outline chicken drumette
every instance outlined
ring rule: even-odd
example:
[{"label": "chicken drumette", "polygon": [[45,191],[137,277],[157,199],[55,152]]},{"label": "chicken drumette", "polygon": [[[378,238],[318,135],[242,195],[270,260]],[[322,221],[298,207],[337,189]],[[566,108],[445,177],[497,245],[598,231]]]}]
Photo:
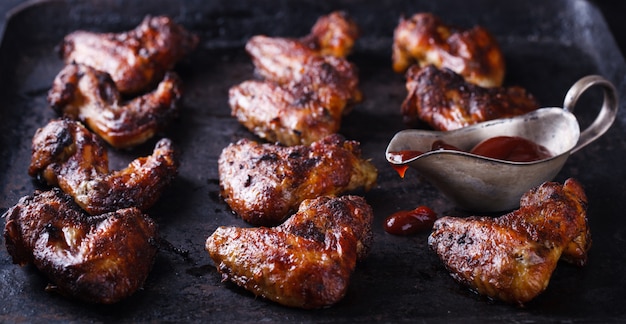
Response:
[{"label": "chicken drumette", "polygon": [[152,267],[157,251],[157,226],[149,217],[136,208],[126,208],[96,216],[87,215],[68,196],[56,188],[46,192],[37,192],[32,196],[24,197],[4,214],[6,222],[4,233],[6,247],[14,263],[22,265],[34,264],[52,283],[48,288],[70,297],[93,303],[115,303],[133,294],[142,286]]},{"label": "chicken drumette", "polygon": [[287,306],[311,309],[333,305],[344,297],[352,274],[358,261],[363,260],[367,255],[372,238],[371,225],[373,217],[372,209],[363,198],[357,196],[325,197],[302,201],[297,213],[280,226],[272,228],[263,227],[255,228],[220,227],[206,240],[206,248],[224,280],[229,280],[257,295]]},{"label": "chicken drumette", "polygon": [[546,289],[557,262],[561,260],[580,266],[586,264],[588,251],[591,245],[591,238],[586,215],[587,199],[582,186],[575,179],[568,179],[563,185],[553,182],[547,182],[529,191],[522,197],[519,209],[503,216],[495,218],[474,216],[468,218],[444,217],[437,220],[428,241],[430,246],[439,256],[455,280],[486,296],[512,303],[523,304],[531,300]]},{"label": "chicken drumette", "polygon": [[154,91],[124,102],[118,90],[108,74],[85,65],[68,64],[56,77],[48,94],[48,102],[57,113],[66,117],[84,122],[90,129],[114,147],[121,148],[130,147],[143,143],[165,128],[172,119],[177,116],[181,94],[179,78],[172,72],[167,72],[164,78]]},{"label": "chicken drumette", "polygon": [[408,94],[401,107],[401,111],[405,123],[409,125],[415,124],[420,120],[425,122],[436,130],[446,131],[460,128],[488,120],[517,116],[539,108],[539,104],[532,95],[522,88],[517,86],[507,87],[484,88],[467,82],[459,75],[448,69],[439,69],[431,65],[421,68],[415,65],[406,72],[406,86]]},{"label": "chicken drumette", "polygon": [[67,120],[54,120],[42,128],[38,129],[33,139],[31,163],[28,170],[29,175],[39,177],[49,185],[58,186],[64,191],[72,196],[78,205],[90,214],[96,215],[128,207],[136,207],[141,210],[146,210],[154,204],[178,172],[178,163],[172,142],[168,139],[162,139],[157,143],[152,155],[135,159],[124,169],[110,173],[108,165],[108,153],[99,138],[88,130],[78,122]]},{"label": "chicken drumette", "polygon": [[360,145],[355,141],[347,141],[339,135],[333,134],[308,146],[303,145],[287,147],[270,144],[262,144],[245,139],[230,145],[223,150],[218,161],[221,191],[221,195],[235,213],[251,224],[258,225],[276,225],[294,211],[303,200],[324,195],[336,195],[363,187],[366,191],[376,183],[377,170],[369,161],[361,158]]},{"label": "chicken drumette", "polygon": [[152,17],[148,16],[133,30],[120,33],[97,33],[85,31],[77,31],[70,34],[65,37],[60,47],[60,53],[67,64],[76,63],[90,66],[98,70],[108,73],[116,84],[116,88],[123,94],[134,94],[148,90],[163,78],[166,72],[172,69],[176,63],[191,52],[198,45],[198,37],[191,33],[168,17],[164,16]]},{"label": "chicken drumette", "polygon": [[422,66],[432,64],[440,68],[447,68],[463,76],[468,82],[485,87],[501,86],[505,75],[505,64],[504,57],[496,40],[485,28],[477,26],[467,30],[459,30],[446,25],[437,17],[430,13],[417,13],[409,19],[402,18],[395,30],[392,52],[393,69],[399,73],[405,72],[410,66],[416,63]]}]

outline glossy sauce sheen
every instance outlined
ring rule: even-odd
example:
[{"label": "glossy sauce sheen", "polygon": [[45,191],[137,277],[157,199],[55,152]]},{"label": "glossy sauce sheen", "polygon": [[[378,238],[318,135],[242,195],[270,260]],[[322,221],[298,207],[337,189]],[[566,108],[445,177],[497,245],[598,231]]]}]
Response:
[{"label": "glossy sauce sheen", "polygon": [[470,152],[474,154],[497,159],[516,162],[528,162],[535,161],[551,157],[552,155],[548,149],[543,146],[526,139],[519,137],[499,136],[485,140],[474,147]]},{"label": "glossy sauce sheen", "polygon": [[[397,163],[401,163],[408,160],[423,154],[424,153],[420,151],[410,150],[401,150],[403,151],[391,152],[388,153],[388,159],[393,161]],[[408,165],[402,165],[392,164],[392,166],[400,176],[403,179],[407,169],[408,169]]]},{"label": "glossy sauce sheen", "polygon": [[412,210],[405,210],[396,212],[385,219],[384,228],[386,232],[395,235],[411,235],[423,231],[432,229],[434,223],[437,218],[437,214],[432,210],[425,206],[420,206]]},{"label": "glossy sauce sheen", "polygon": [[[535,161],[551,157],[552,153],[545,147],[527,139],[515,136],[498,136],[484,140],[468,152],[470,153],[496,159],[517,162],[528,162]],[[425,152],[411,150],[402,150],[388,153],[388,159],[397,163],[401,163],[418,156]],[[441,140],[435,140],[431,147],[431,151],[440,150],[447,150],[464,151]],[[408,165],[391,165],[403,178]]]}]

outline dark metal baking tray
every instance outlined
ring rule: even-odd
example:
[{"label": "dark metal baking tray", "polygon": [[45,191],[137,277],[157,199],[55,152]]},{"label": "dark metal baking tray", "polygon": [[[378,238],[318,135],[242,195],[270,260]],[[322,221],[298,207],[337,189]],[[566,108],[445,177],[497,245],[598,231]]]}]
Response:
[{"label": "dark metal baking tray", "polygon": [[[32,267],[13,266],[0,237],[0,322],[87,321],[105,322],[118,321],[186,321],[395,322],[403,321],[480,320],[523,322],[548,321],[626,321],[626,255],[623,251],[626,244],[625,126],[626,65],[599,11],[586,1],[454,1],[352,0],[330,1],[307,0],[255,1],[154,0],[142,1],[97,0],[93,1],[39,1],[26,3],[8,15],[0,50],[0,211],[4,212],[21,197],[33,193],[37,185],[26,173],[33,133],[55,116],[44,100],[53,79],[63,65],[54,49],[65,34],[77,29],[113,32],[131,29],[147,14],[167,14],[201,36],[200,47],[176,68],[185,83],[184,110],[168,132],[182,152],[180,175],[150,213],[158,221],[163,236],[177,246],[190,251],[190,260],[162,250],[143,288],[127,300],[108,306],[88,305],[45,292],[46,280]],[[410,237],[388,236],[382,229],[383,219],[394,211],[426,204],[441,214],[464,215],[411,170],[403,181],[384,160],[385,147],[395,132],[404,129],[398,109],[405,96],[404,77],[392,72],[390,59],[393,30],[400,16],[422,11],[432,11],[451,23],[462,26],[483,25],[492,31],[500,42],[509,65],[505,84],[526,86],[546,106],[560,106],[569,87],[582,76],[599,73],[617,85],[622,105],[615,124],[602,138],[572,156],[555,180],[575,177],[584,185],[589,199],[588,213],[593,240],[588,266],[581,268],[559,264],[546,291],[522,308],[487,300],[456,284],[426,245],[427,232]],[[309,311],[288,308],[257,298],[230,283],[223,283],[204,249],[204,241],[218,225],[247,225],[231,213],[218,195],[217,157],[224,146],[242,137],[254,138],[229,115],[227,88],[252,76],[252,65],[242,47],[251,35],[301,36],[307,33],[317,17],[336,9],[348,10],[363,30],[351,60],[359,66],[365,101],[345,117],[340,133],[362,143],[363,152],[379,169],[378,186],[364,195],[375,211],[374,244],[369,258],[356,268],[346,297],[331,308]],[[584,125],[597,113],[599,95],[592,93],[579,101],[576,114]],[[135,157],[150,153],[154,141],[130,151],[112,151],[113,167],[119,169]]]}]

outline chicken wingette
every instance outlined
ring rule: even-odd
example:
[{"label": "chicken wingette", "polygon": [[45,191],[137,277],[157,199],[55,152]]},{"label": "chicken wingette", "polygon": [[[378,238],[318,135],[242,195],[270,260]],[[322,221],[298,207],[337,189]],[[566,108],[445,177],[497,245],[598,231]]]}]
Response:
[{"label": "chicken wingette", "polygon": [[520,86],[484,88],[467,82],[459,75],[448,69],[439,69],[431,65],[421,68],[415,65],[406,72],[406,86],[408,94],[401,106],[401,112],[404,122],[408,125],[417,125],[420,121],[426,123],[435,130],[446,131],[452,130],[494,119],[513,117],[527,113],[540,107],[535,97]]},{"label": "chicken wingette", "polygon": [[220,227],[206,240],[206,248],[224,280],[229,280],[257,295],[286,306],[310,309],[330,306],[341,300],[345,295],[356,264],[367,256],[372,239],[371,225],[373,218],[372,209],[362,197],[356,196],[330,197],[323,196],[317,198],[303,201],[297,212],[281,225],[276,227],[241,228],[235,227]]},{"label": "chicken wingette", "polygon": [[4,214],[6,223],[4,231],[5,243],[13,262],[20,265],[32,264],[52,282],[47,289],[58,292],[69,297],[92,303],[112,304],[130,296],[141,288],[153,265],[158,248],[158,229],[153,220],[136,208],[125,208],[95,216],[88,215],[57,187],[49,191],[37,192],[32,196],[24,197]]},{"label": "chicken wingette", "polygon": [[47,100],[53,110],[63,117],[81,121],[94,132],[112,146],[118,148],[129,148],[143,143],[155,136],[159,132],[165,130],[169,123],[178,115],[182,93],[180,80],[174,72],[167,72],[155,90],[125,101],[108,74],[85,65],[69,64],[62,69],[55,79],[49,92]]},{"label": "chicken wingette", "polygon": [[464,77],[468,82],[485,87],[496,87],[502,85],[505,73],[505,61],[499,45],[494,36],[484,27],[478,26],[466,30],[462,30],[444,24],[440,18],[430,13],[418,13],[407,19],[402,17],[395,30],[392,51],[393,69],[399,73],[403,73],[411,66],[416,64],[422,67],[431,64],[441,68],[447,68]]},{"label": "chicken wingette", "polygon": [[119,33],[99,33],[81,30],[73,32],[67,35],[60,46],[60,53],[66,64],[76,63],[89,66],[109,74],[120,92],[124,94],[135,94],[147,91],[162,79],[166,72],[172,70],[179,61],[193,51],[199,42],[198,37],[166,16],[147,16],[137,27],[132,30]]},{"label": "chicken wingette", "polygon": [[47,185],[59,187],[74,198],[75,202],[89,214],[96,215],[128,207],[135,207],[144,211],[153,205],[178,173],[178,161],[172,141],[164,138],[157,143],[151,155],[133,160],[126,168],[116,171],[109,171],[108,152],[99,138],[84,127],[79,122],[61,119],[51,121],[45,126],[37,130],[32,142],[32,156],[28,174],[44,181]]},{"label": "chicken wingette", "polygon": [[333,134],[308,146],[302,145],[287,147],[271,144],[262,144],[251,140],[243,139],[226,147],[222,152],[218,161],[221,195],[234,212],[246,221],[255,225],[277,225],[296,209],[303,200],[324,195],[337,195],[362,188],[367,190],[374,186],[377,178],[377,170],[371,162],[361,157],[360,145],[358,142],[345,140],[341,135]]},{"label": "chicken wingette", "polygon": [[546,289],[559,260],[563,260],[578,266],[585,266],[592,241],[586,214],[587,198],[581,185],[575,179],[567,179],[563,185],[555,182],[547,182],[523,195],[519,209],[499,217],[442,217],[436,221],[428,241],[430,248],[436,252],[455,280],[488,297],[511,303],[522,305],[530,301]]}]

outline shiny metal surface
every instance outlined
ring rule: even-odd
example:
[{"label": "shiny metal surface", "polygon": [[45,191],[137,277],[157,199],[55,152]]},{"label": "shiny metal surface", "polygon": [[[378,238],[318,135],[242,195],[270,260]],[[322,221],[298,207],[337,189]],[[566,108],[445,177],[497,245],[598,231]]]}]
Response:
[{"label": "shiny metal surface", "polygon": [[[592,75],[580,79],[568,91],[565,97],[563,108],[542,108],[522,116],[485,122],[449,132],[443,132],[423,130],[402,130],[393,137],[386,150],[387,161],[397,166],[408,165],[417,170],[430,182],[461,208],[475,212],[498,212],[517,208],[522,194],[543,182],[553,180],[563,166],[570,155],[592,142],[605,133],[613,123],[619,107],[616,91],[611,82],[600,76]],[[545,147],[553,154],[551,158],[530,162],[512,162],[489,158],[467,152],[481,141],[497,136],[517,136],[525,138]],[[592,86],[600,86],[604,91],[604,98],[596,120],[581,132],[573,111],[579,97]],[[392,160],[390,153],[404,150],[426,152],[418,156],[402,161]],[[464,151],[444,150],[429,150],[434,140],[441,140]]]}]

